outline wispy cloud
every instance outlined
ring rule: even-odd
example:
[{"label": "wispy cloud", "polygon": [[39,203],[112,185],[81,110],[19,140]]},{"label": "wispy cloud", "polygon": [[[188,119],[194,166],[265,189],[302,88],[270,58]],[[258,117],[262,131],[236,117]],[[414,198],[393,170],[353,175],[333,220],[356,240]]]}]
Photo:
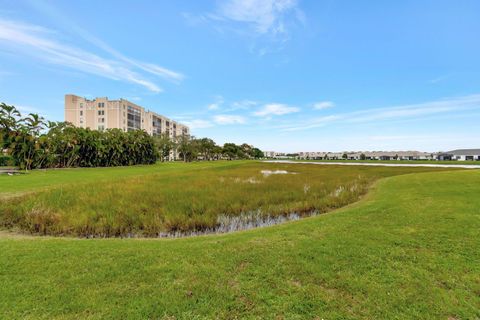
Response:
[{"label": "wispy cloud", "polygon": [[224,19],[249,25],[254,32],[261,35],[268,34],[276,35],[287,33],[285,20],[289,15],[298,11],[298,4],[296,0],[229,0],[227,1],[221,2],[217,11],[218,16]]},{"label": "wispy cloud", "polygon": [[250,109],[255,106],[258,105],[258,102],[251,100],[240,100],[242,101],[237,101],[233,102],[227,110],[227,111],[246,110]]},{"label": "wispy cloud", "polygon": [[[177,81],[183,77],[179,73],[151,64],[140,62],[127,58],[98,40],[96,44],[109,53],[112,57],[106,58],[67,43],[60,41],[60,35],[53,30],[47,29],[43,27],[0,18],[0,44],[5,47],[13,48],[15,52],[34,57],[45,62],[70,68],[86,73],[94,74],[100,76],[119,81],[125,81],[142,86],[153,92],[158,93],[163,91],[158,85],[144,76],[138,71],[145,71],[155,75],[165,77]],[[95,42],[92,36],[91,41]]]},{"label": "wispy cloud", "polygon": [[213,110],[218,110],[220,107],[219,103],[212,103],[208,105],[207,108],[207,109],[212,111]]},{"label": "wispy cloud", "polygon": [[0,70],[0,80],[1,80],[8,77],[9,76],[11,76],[15,74],[13,73],[8,71],[4,71]]},{"label": "wispy cloud", "polygon": [[199,119],[195,119],[193,120],[183,121],[184,124],[188,126],[192,129],[200,129],[209,128],[213,126],[213,123],[207,120]]},{"label": "wispy cloud", "polygon": [[449,76],[451,75],[444,75],[442,76],[441,76],[431,79],[428,81],[430,84],[434,84],[445,81],[446,80],[451,77]]},{"label": "wispy cloud", "polygon": [[260,110],[254,112],[254,116],[264,117],[277,116],[284,115],[297,112],[301,110],[297,107],[289,106],[285,104],[273,103],[264,105]]},{"label": "wispy cloud", "polygon": [[212,103],[207,106],[207,109],[211,111],[219,110],[220,108],[224,102],[224,100],[222,96],[218,95],[216,96],[215,97],[215,102]]},{"label": "wispy cloud", "polygon": [[322,110],[331,108],[335,106],[335,104],[333,102],[329,101],[322,101],[313,104],[313,109],[318,110]]},{"label": "wispy cloud", "polygon": [[192,119],[192,117],[182,117],[178,116],[175,118],[180,119],[186,119],[181,122],[187,125],[192,129],[201,129],[210,128],[216,125],[227,125],[242,124],[246,124],[247,120],[244,116],[237,115],[223,114],[219,114],[207,119]]},{"label": "wispy cloud", "polygon": [[462,111],[469,111],[480,110],[480,94],[446,99],[423,103],[382,108],[377,108],[347,113],[333,114],[328,116],[320,117],[290,125],[280,127],[285,131],[297,131],[323,127],[327,125],[334,124],[378,123],[397,120],[414,119],[422,119],[432,115],[455,113]]},{"label": "wispy cloud", "polygon": [[238,111],[243,110],[248,110],[258,105],[259,103],[255,101],[251,100],[243,100],[231,102],[225,100],[220,94],[215,97],[215,101],[206,106],[209,111],[226,112]]},{"label": "wispy cloud", "polygon": [[231,33],[246,37],[254,41],[248,45],[250,52],[263,56],[268,53],[281,51],[285,44],[290,38],[293,28],[300,25],[303,26],[306,24],[306,15],[300,8],[298,0],[226,0],[217,2],[217,6],[210,12],[198,14],[187,13],[183,13],[183,17],[192,25],[208,24],[221,34]]},{"label": "wispy cloud", "polygon": [[236,115],[227,115],[223,114],[221,115],[217,115],[213,117],[214,121],[218,124],[222,125],[237,124],[242,124],[246,123],[246,118],[242,116]]},{"label": "wispy cloud", "polygon": [[55,6],[46,1],[41,0],[29,1],[30,5],[41,13],[51,18],[56,24],[60,26],[62,30],[67,30],[72,33],[115,57],[115,58],[149,73],[177,83],[184,79],[184,75],[155,64],[139,61],[128,57],[124,55],[110,46],[104,41],[94,35],[76,23],[73,18]]}]

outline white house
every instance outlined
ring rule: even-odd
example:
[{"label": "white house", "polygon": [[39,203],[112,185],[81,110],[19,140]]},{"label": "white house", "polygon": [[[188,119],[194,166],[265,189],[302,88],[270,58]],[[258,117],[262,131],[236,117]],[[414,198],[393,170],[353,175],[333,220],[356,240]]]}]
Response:
[{"label": "white house", "polygon": [[439,153],[437,156],[438,161],[439,160],[446,160],[467,161],[480,161],[480,149],[456,149],[458,150],[454,150],[443,153]]}]

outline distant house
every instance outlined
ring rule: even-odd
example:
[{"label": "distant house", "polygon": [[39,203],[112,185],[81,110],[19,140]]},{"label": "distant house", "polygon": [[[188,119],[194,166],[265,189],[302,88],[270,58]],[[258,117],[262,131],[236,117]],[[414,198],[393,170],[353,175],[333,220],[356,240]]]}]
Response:
[{"label": "distant house", "polygon": [[297,157],[298,159],[311,160],[322,160],[326,158],[326,153],[324,152],[299,152]]},{"label": "distant house", "polygon": [[446,152],[442,152],[437,154],[437,160],[446,160],[467,161],[480,161],[480,149],[456,149],[458,150],[454,150]]},{"label": "distant house", "polygon": [[[362,158],[368,160],[434,160],[435,158],[432,153],[414,151],[346,151],[344,152],[299,152],[297,158],[307,160],[342,160],[346,159],[351,160],[362,160]],[[348,156],[345,159],[344,155]]]},{"label": "distant house", "polygon": [[334,160],[341,160],[344,153],[337,153],[333,152],[329,152],[325,154],[325,159]]},{"label": "distant house", "polygon": [[263,152],[265,157],[268,158],[274,158],[276,153],[277,152],[271,151],[265,151]]},{"label": "distant house", "polygon": [[365,152],[366,159],[373,160],[431,160],[434,158],[431,153],[415,151],[376,151],[372,152]]},{"label": "distant house", "polygon": [[436,154],[436,159],[440,161],[448,161],[452,160],[453,155],[449,153],[441,152],[440,152]]},{"label": "distant house", "polygon": [[280,159],[285,158],[289,158],[286,153],[282,153],[273,151],[263,151],[265,158]]},{"label": "distant house", "polygon": [[363,153],[354,152],[352,153],[347,153],[347,159],[350,160],[361,160],[362,154]]}]

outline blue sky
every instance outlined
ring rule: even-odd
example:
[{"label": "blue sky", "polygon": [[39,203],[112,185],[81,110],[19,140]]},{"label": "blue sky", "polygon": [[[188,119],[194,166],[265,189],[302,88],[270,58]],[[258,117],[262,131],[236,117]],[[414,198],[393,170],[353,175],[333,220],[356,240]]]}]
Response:
[{"label": "blue sky", "polygon": [[129,99],[147,108],[191,125],[193,134],[199,137],[209,136],[218,142],[248,142],[262,149],[289,152],[308,151],[379,150],[418,150],[433,151],[480,146],[480,0],[353,1],[304,0],[144,1],[94,1],[0,0],[0,101],[19,106],[24,112],[38,112],[53,120],[63,120],[63,95],[72,93],[90,98],[98,96]]}]

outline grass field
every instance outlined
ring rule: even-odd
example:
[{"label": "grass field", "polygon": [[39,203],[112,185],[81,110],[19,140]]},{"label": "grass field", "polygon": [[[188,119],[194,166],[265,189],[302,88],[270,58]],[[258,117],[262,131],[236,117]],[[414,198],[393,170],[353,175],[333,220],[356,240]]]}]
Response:
[{"label": "grass field", "polygon": [[[202,319],[206,318],[329,319],[475,319],[480,317],[480,187],[480,170],[440,171],[393,176],[396,168],[383,168],[378,177],[384,176],[362,200],[332,213],[270,227],[235,233],[169,240],[107,239],[88,240],[84,239],[22,236],[3,232],[0,239],[0,318],[11,319]],[[187,169],[178,165],[157,168],[169,172],[200,169],[201,165]],[[20,183],[18,189],[5,188],[4,180],[0,180],[0,189],[24,193],[31,190]],[[89,184],[87,174],[75,174],[79,182]],[[51,189],[64,183],[43,179]],[[231,164],[215,164],[215,170],[226,170]],[[148,174],[144,168],[132,168],[142,174]],[[37,179],[35,174],[21,179]]]}]

